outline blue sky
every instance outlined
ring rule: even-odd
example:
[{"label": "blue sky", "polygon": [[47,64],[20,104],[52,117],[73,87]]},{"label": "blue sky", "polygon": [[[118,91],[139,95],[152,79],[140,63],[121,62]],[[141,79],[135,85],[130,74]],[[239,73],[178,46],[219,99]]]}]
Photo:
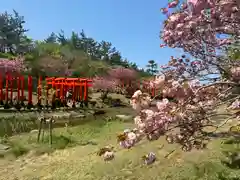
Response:
[{"label": "blue sky", "polygon": [[166,6],[167,0],[152,0],[150,1],[142,0],[64,0],[9,0],[1,2],[0,12],[6,11],[10,12],[14,9],[26,18],[26,28],[30,29],[28,35],[34,39],[40,40],[45,38],[52,32],[59,32],[62,28],[67,35],[73,31],[80,32],[83,28],[87,35],[97,40],[104,40],[109,41],[123,54],[121,55],[130,61],[135,62],[141,67],[145,67],[148,60],[153,59],[159,64],[163,64],[167,62],[171,55],[180,55],[182,51],[168,48],[160,48],[161,41],[159,38],[159,34],[164,17],[160,12],[160,8]]}]

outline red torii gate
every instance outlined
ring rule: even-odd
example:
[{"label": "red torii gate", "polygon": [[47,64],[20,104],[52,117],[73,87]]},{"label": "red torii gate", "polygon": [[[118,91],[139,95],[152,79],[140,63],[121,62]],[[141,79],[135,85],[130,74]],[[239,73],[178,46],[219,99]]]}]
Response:
[{"label": "red torii gate", "polygon": [[46,84],[52,86],[50,87],[56,90],[56,97],[60,99],[61,99],[62,102],[66,100],[66,94],[69,89],[71,89],[73,94],[72,95],[72,99],[74,104],[76,101],[76,100],[88,102],[88,88],[92,86],[92,80],[84,78],[63,78],[65,77],[59,78],[51,77],[44,80],[46,80]]}]

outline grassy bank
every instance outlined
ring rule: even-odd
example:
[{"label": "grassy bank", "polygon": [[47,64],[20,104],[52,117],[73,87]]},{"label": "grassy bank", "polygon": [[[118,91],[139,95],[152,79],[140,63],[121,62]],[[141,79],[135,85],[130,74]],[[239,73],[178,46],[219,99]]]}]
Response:
[{"label": "grassy bank", "polygon": [[[105,180],[143,180],[147,179],[154,180],[166,179],[173,180],[183,180],[187,179],[191,180],[202,179],[214,180],[221,179],[219,180],[227,179],[234,180],[239,179],[240,170],[235,166],[226,166],[229,164],[221,162],[226,158],[223,152],[239,148],[239,142],[222,143],[231,137],[214,139],[209,143],[207,149],[201,150],[194,150],[190,152],[182,152],[178,145],[174,144],[167,144],[164,137],[152,142],[148,142],[144,140],[131,149],[121,149],[116,142],[116,135],[124,129],[129,128],[133,126],[132,120],[126,122],[113,117],[117,114],[129,114],[133,111],[127,108],[109,110],[107,114],[89,120],[85,123],[72,127],[73,126],[55,128],[53,134],[53,144],[51,148],[48,143],[48,133],[46,132],[44,138],[40,143],[36,143],[37,132],[26,133],[2,139],[3,142],[11,147],[0,159],[0,179],[5,180],[12,180],[16,179],[23,180],[39,179],[74,180],[90,180],[94,179]],[[105,162],[96,153],[100,148],[109,145],[114,146],[115,158],[109,162]],[[153,152],[157,155],[157,160],[154,164],[147,166],[143,164],[141,157],[149,152]],[[229,124],[227,124],[218,131],[224,132],[228,129]]]}]

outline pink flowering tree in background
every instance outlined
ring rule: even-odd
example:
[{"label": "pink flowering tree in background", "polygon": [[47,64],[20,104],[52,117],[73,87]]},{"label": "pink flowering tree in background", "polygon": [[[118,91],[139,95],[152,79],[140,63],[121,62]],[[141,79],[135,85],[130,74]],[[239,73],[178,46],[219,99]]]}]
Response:
[{"label": "pink flowering tree in background", "polygon": [[101,98],[102,98],[103,102],[107,97],[108,93],[112,92],[113,93],[121,93],[126,95],[130,95],[130,98],[134,92],[138,89],[138,86],[136,82],[137,80],[137,72],[134,70],[128,68],[118,67],[116,68],[110,69],[105,76],[101,77],[95,77],[93,80],[93,88],[96,90],[101,92],[102,94]]},{"label": "pink flowering tree in background", "polygon": [[[160,10],[166,16],[161,33],[161,37],[164,43],[159,47],[164,47],[179,48],[184,50],[186,54],[181,57],[171,57],[170,61],[165,65],[161,66],[161,74],[151,81],[150,86],[155,87],[159,90],[159,94],[152,99],[149,94],[144,93],[139,90],[135,92],[131,99],[131,104],[138,114],[134,120],[137,128],[131,131],[127,131],[117,137],[121,146],[129,148],[145,136],[150,140],[154,140],[158,138],[162,135],[166,135],[166,140],[170,143],[179,143],[184,151],[188,151],[194,148],[204,148],[209,140],[208,136],[209,132],[205,132],[207,126],[215,129],[211,132],[215,132],[221,125],[217,125],[211,121],[212,117],[218,114],[215,111],[219,105],[226,104],[225,100],[232,102],[228,109],[235,109],[239,110],[226,120],[238,117],[240,105],[239,98],[239,93],[233,96],[233,89],[239,87],[240,73],[240,65],[238,60],[230,58],[226,53],[230,45],[238,43],[240,35],[240,17],[239,2],[232,0],[189,0],[185,1],[173,0]],[[207,85],[203,85],[202,81],[206,81]]]},{"label": "pink flowering tree in background", "polygon": [[114,78],[118,79],[122,81],[127,81],[136,80],[137,78],[137,72],[134,70],[128,68],[118,67],[119,68],[114,68],[109,70],[108,72],[109,76],[113,77]]},{"label": "pink flowering tree in background", "polygon": [[22,72],[26,70],[26,67],[24,63],[24,59],[20,57],[18,57],[16,58],[11,60],[3,58],[0,59],[0,72],[1,76],[5,76],[5,75],[7,72],[13,75],[17,73],[18,73]]},{"label": "pink flowering tree in background", "polygon": [[104,102],[110,92],[114,92],[118,85],[119,85],[119,81],[116,79],[112,77],[97,77],[93,78],[93,88],[96,90],[101,92],[102,93],[101,96],[101,100]]},{"label": "pink flowering tree in background", "polygon": [[[3,88],[5,85],[6,74],[10,75],[11,78],[15,78],[13,77],[17,76],[23,72],[27,71],[24,60],[25,59],[19,56],[13,59],[0,58],[0,74]],[[5,105],[5,107],[7,106],[8,108],[8,101]],[[5,97],[5,92],[2,92],[4,97]],[[3,101],[2,98],[0,103],[3,104]]]},{"label": "pink flowering tree in background", "polygon": [[115,92],[120,92],[125,94],[129,94],[131,95],[137,90],[137,86],[136,82],[138,75],[137,77],[137,73],[135,70],[128,68],[119,67],[111,69],[107,72],[107,77],[109,78],[104,78],[108,83],[110,77],[111,81],[114,81],[114,89],[111,89]]},{"label": "pink flowering tree in background", "polygon": [[37,76],[41,75],[46,76],[51,76],[60,77],[71,76],[74,70],[75,69],[68,68],[70,67],[69,63],[65,62],[64,59],[56,58],[49,56],[42,56],[44,57],[40,57],[37,61],[31,63],[33,64],[29,65],[29,70],[33,71],[32,72],[32,74],[36,74]]}]

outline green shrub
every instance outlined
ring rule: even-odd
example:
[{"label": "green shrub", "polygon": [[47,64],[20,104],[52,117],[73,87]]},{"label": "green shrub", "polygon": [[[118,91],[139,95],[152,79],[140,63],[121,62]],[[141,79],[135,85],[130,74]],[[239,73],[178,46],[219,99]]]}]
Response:
[{"label": "green shrub", "polygon": [[22,156],[22,155],[26,154],[29,150],[23,146],[19,144],[13,144],[11,148],[10,153],[11,153],[16,157]]}]

